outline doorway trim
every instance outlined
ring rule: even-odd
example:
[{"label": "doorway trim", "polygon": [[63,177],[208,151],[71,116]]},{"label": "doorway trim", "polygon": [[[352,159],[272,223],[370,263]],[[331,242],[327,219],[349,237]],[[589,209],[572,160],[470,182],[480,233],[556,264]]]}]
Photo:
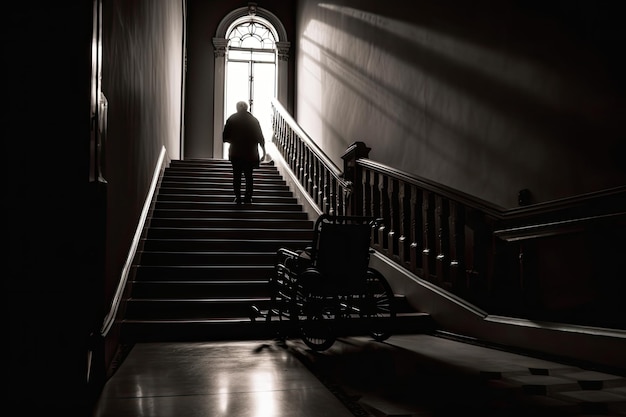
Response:
[{"label": "doorway trim", "polygon": [[247,7],[237,8],[224,17],[218,26],[213,42],[214,50],[214,111],[213,158],[222,158],[223,144],[221,138],[224,123],[225,79],[226,64],[225,57],[228,44],[227,31],[234,22],[244,16],[256,15],[268,21],[276,31],[278,35],[276,46],[278,56],[277,71],[277,100],[286,107],[288,100],[288,63],[290,46],[284,26],[274,14],[263,8],[257,7],[255,3],[249,3]]}]

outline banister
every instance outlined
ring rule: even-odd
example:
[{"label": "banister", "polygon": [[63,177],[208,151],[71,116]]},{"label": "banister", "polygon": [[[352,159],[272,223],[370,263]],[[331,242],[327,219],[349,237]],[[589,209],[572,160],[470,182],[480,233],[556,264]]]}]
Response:
[{"label": "banister", "polygon": [[447,198],[482,211],[494,217],[499,218],[504,216],[506,209],[486,201],[446,186],[424,178],[417,177],[414,175],[371,160],[362,158],[357,160],[357,164],[362,167],[371,169],[385,174],[406,183],[415,185],[425,190],[430,191]]},{"label": "banister", "polygon": [[[589,309],[589,293],[583,289],[594,285],[598,274],[605,284],[619,286],[625,272],[620,266],[621,252],[625,252],[626,218],[626,185],[521,207],[504,208],[476,197],[369,159],[369,148],[362,142],[355,142],[344,152],[344,171],[339,170],[279,103],[274,102],[275,138],[281,144],[284,161],[291,161],[305,189],[315,191],[313,198],[324,212],[335,209],[344,210],[352,215],[380,217],[385,222],[372,232],[372,246],[380,255],[385,256],[424,280],[438,286],[492,314],[547,320],[573,320],[573,324],[584,324],[602,327],[604,316]],[[564,284],[551,276],[554,265],[564,265],[568,275],[568,300],[574,300],[568,311],[553,311],[541,288]],[[336,208],[325,200],[329,197],[337,198]],[[593,305],[602,305],[604,300],[595,300]],[[323,202],[318,197],[319,192],[325,195]],[[313,180],[318,186],[306,187]],[[566,252],[571,248],[575,255]]]},{"label": "banister", "polygon": [[277,99],[274,99],[270,102],[275,109],[291,128],[301,139],[316,155],[326,168],[330,171],[339,179],[341,179],[342,171],[322,150],[298,124],[284,107]]},{"label": "banister", "polygon": [[617,213],[560,221],[543,223],[497,230],[494,231],[494,236],[508,242],[534,239],[573,233],[582,232],[596,226],[621,224],[622,226],[626,225],[626,212],[622,213]]},{"label": "banister", "polygon": [[352,192],[351,183],[342,177],[342,172],[319,147],[300,127],[278,101],[274,99],[272,103],[272,124],[274,132],[273,137],[274,145],[286,162],[297,180],[319,208],[322,213],[337,214],[345,214],[348,209],[346,201],[348,201]]}]

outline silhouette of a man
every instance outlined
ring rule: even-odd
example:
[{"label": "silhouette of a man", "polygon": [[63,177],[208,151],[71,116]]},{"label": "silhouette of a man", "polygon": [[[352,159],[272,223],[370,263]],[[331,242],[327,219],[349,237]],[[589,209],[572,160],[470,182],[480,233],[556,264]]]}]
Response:
[{"label": "silhouette of a man", "polygon": [[[236,105],[237,112],[231,115],[226,122],[223,131],[223,142],[230,144],[229,151],[229,159],[231,162],[233,170],[233,185],[235,196],[235,201],[238,205],[242,203],[248,204],[252,202],[253,186],[253,169],[259,167],[260,160],[265,158],[266,154],[264,137],[258,119],[253,116],[248,110],[248,104],[244,101],[239,101]],[[242,173],[245,178],[245,192],[243,200],[241,198],[241,181]],[[258,146],[261,147],[263,155],[259,158]]]}]

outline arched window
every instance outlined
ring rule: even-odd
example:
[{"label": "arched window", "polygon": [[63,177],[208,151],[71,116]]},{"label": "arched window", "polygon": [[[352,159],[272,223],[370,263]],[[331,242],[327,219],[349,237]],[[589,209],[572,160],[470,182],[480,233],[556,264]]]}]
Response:
[{"label": "arched window", "polygon": [[214,139],[213,153],[215,157],[224,157],[225,153],[221,139],[221,129],[226,118],[235,111],[235,102],[242,100],[248,101],[250,111],[258,117],[264,129],[266,140],[271,140],[270,100],[275,97],[285,105],[287,100],[287,65],[289,44],[286,40],[286,33],[282,24],[273,14],[261,8],[257,8],[255,3],[249,3],[248,7],[235,10],[225,17],[220,24],[213,42],[215,49],[215,66]]}]

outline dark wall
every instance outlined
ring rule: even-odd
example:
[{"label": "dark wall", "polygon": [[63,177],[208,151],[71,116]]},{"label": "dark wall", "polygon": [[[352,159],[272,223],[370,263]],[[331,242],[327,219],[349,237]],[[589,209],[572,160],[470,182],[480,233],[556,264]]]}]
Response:
[{"label": "dark wall", "polygon": [[[213,95],[214,75],[214,48],[212,40],[215,36],[219,23],[227,14],[236,9],[247,6],[247,2],[243,1],[203,0],[188,0],[187,51],[186,93],[185,116],[185,135],[184,158],[200,158],[213,157],[213,136],[214,128],[213,123],[214,99]],[[289,61],[290,65],[289,83],[290,87],[290,103],[293,96],[293,75],[295,48],[293,40],[294,32],[295,1],[267,0],[261,0],[256,2],[258,7],[266,9],[278,17],[283,24],[292,44]]]},{"label": "dark wall", "polygon": [[2,123],[5,152],[4,176],[5,236],[7,247],[3,296],[7,307],[8,373],[7,377],[10,408],[18,407],[23,412],[62,412],[66,415],[83,415],[88,399],[85,383],[87,339],[96,322],[102,294],[103,212],[96,185],[89,183],[90,96],[92,4],[88,2],[52,6],[44,3],[22,2],[8,6],[3,25],[3,54],[4,106]]},{"label": "dark wall", "polygon": [[93,12],[93,2],[84,1],[67,4],[32,2],[11,3],[3,25],[5,100],[3,121],[6,155],[5,172],[5,221],[9,247],[4,296],[7,300],[9,332],[9,397],[12,405],[29,414],[42,413],[83,416],[89,415],[93,391],[86,383],[90,335],[99,331],[127,257],[160,152],[164,147],[172,158],[179,158],[182,102],[183,1],[152,2],[148,0],[128,2],[111,0],[103,2],[103,40],[102,90],[108,99],[108,121],[103,172],[106,183],[90,180],[91,103]]},{"label": "dark wall", "polygon": [[470,2],[463,1],[343,0],[326,3],[310,0],[299,0],[297,9],[296,120],[340,167],[342,153],[353,141],[362,141],[372,148],[371,159],[481,198],[504,208],[517,207],[519,190],[530,189],[531,203],[549,201],[626,184],[625,143],[626,95],[625,84],[626,54],[621,53],[626,37],[618,2],[605,1],[548,2],[492,1]]}]

